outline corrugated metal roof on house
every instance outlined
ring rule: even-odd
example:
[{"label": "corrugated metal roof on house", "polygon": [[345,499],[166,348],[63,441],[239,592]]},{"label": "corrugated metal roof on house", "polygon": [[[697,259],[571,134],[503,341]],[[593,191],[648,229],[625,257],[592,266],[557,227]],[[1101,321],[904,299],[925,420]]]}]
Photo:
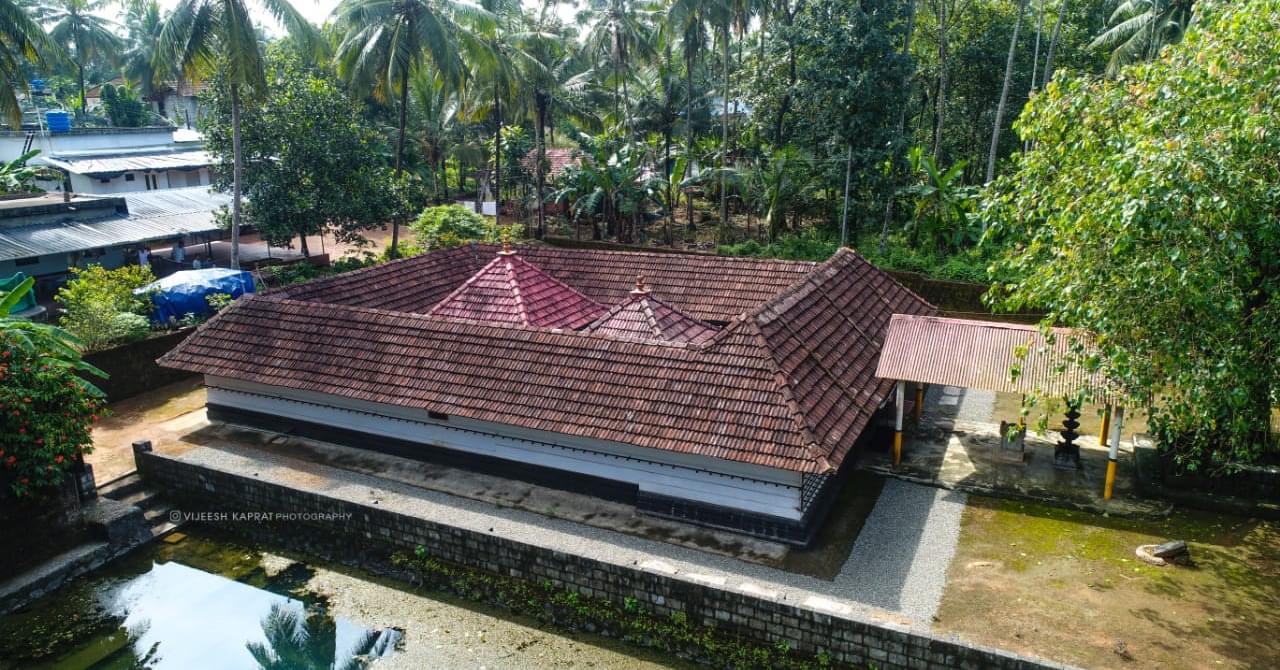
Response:
[{"label": "corrugated metal roof on house", "polygon": [[[1038,328],[1030,325],[914,315],[895,314],[891,319],[876,373],[882,379],[946,385],[1008,393],[1066,397],[1084,389],[1090,389],[1105,397],[1105,386],[1099,374],[1090,372],[1076,363],[1071,355],[1072,346],[1088,336],[1080,330],[1053,328],[1054,340],[1051,345]],[[1026,358],[1019,359],[1014,352],[1020,347],[1027,347]],[[1020,370],[1016,378],[1010,371],[1016,366]]]},{"label": "corrugated metal roof on house", "polygon": [[0,229],[0,261],[147,242],[181,235],[215,231],[219,229],[214,217],[215,210],[231,201],[227,195],[210,192],[206,186],[125,194],[129,214],[111,216],[98,220],[51,223]]},{"label": "corrugated metal roof on house", "polygon": [[40,159],[47,164],[72,173],[95,177],[121,174],[125,172],[152,170],[156,171],[197,169],[211,164],[211,159],[205,150],[191,150],[152,152],[129,154],[83,155],[53,155]]}]

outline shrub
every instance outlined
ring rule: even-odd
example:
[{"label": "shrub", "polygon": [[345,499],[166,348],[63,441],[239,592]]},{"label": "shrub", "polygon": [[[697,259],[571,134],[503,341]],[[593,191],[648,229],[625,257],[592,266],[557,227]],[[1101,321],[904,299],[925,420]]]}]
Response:
[{"label": "shrub", "polygon": [[[514,234],[518,226],[507,226],[505,231],[494,222],[466,207],[454,204],[426,208],[411,226],[423,251],[452,247],[471,242],[497,242],[503,232]],[[402,247],[401,257],[410,256]]]},{"label": "shrub", "polygon": [[149,295],[135,295],[134,290],[150,283],[155,279],[149,268],[130,265],[111,270],[96,265],[85,268],[72,268],[72,280],[58,292],[54,299],[65,309],[60,323],[81,341],[87,350],[99,350],[147,334],[139,325],[139,319],[118,316],[127,315],[140,317],[143,324],[152,307]]},{"label": "shrub", "polygon": [[91,428],[103,409],[103,398],[97,389],[76,375],[70,367],[54,364],[48,358],[24,349],[10,336],[0,333],[0,433],[4,438],[0,445],[0,470],[15,495],[23,497],[60,484],[79,454],[88,453],[92,448]]}]

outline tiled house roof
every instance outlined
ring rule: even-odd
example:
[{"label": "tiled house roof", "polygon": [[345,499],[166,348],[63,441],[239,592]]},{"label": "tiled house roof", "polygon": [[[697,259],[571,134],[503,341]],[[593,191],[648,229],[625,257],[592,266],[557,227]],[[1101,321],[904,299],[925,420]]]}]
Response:
[{"label": "tiled house roof", "polygon": [[636,290],[626,299],[590,325],[585,332],[627,339],[701,343],[713,337],[717,331],[709,325],[686,314],[654,296],[646,290]]},{"label": "tiled house roof", "polygon": [[[785,290],[775,290],[710,338],[697,344],[626,340],[606,335],[467,321],[321,301],[334,294],[357,303],[357,287],[332,285],[307,300],[308,291],[282,291],[240,301],[205,324],[160,361],[170,368],[449,414],[478,420],[809,473],[825,473],[838,466],[893,386],[873,375],[891,314],[933,314],[934,308],[852,252],[843,249],[824,264],[812,265]],[[730,303],[722,284],[750,284],[756,277],[734,272],[748,266],[731,259],[634,254],[668,274],[645,271],[655,287],[677,275],[704,278],[682,296],[720,296],[716,314],[724,315]],[[446,273],[469,252],[454,249],[431,261],[415,259],[381,267],[426,265]],[[634,271],[619,285],[603,286],[612,271],[579,274],[596,282],[594,295],[628,292]],[[557,251],[572,274],[600,257],[599,252]],[[401,274],[368,270],[347,275],[366,277],[373,284]],[[427,301],[432,291],[419,291],[414,300]],[[593,289],[565,279],[591,297]],[[779,266],[770,272],[785,274],[794,266]],[[753,296],[762,290],[754,286],[742,292]],[[764,272],[764,285],[777,275]]]},{"label": "tiled house roof", "polygon": [[478,321],[515,324],[548,328],[580,328],[605,313],[608,309],[520,258],[516,253],[503,252],[430,310],[429,315]]},{"label": "tiled house roof", "polygon": [[[819,265],[812,262],[700,255],[564,249],[550,246],[516,246],[519,257],[599,303],[612,306],[626,299],[637,275],[643,274],[651,291],[695,318],[705,321],[723,323],[751,311],[810,274]],[[437,251],[272,291],[268,296],[425,314],[492,259],[501,246],[494,244],[478,244]]]}]

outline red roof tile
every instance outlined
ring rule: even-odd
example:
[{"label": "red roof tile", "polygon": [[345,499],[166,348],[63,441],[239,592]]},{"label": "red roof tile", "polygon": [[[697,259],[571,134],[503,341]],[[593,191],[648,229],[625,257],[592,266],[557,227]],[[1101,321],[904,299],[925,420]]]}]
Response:
[{"label": "red roof tile", "polygon": [[429,315],[479,321],[504,323],[554,328],[578,329],[606,312],[606,308],[522,259],[515,252],[500,252],[493,260],[430,310]]},{"label": "red roof tile", "polygon": [[[626,299],[637,275],[644,274],[651,291],[662,296],[664,301],[703,321],[725,323],[758,307],[811,273],[819,265],[811,262],[685,254],[567,249],[543,245],[515,246],[520,257],[602,305],[614,305]],[[425,313],[488,263],[501,246],[493,244],[477,244],[429,253],[272,291],[268,295],[280,298],[368,307],[402,312]]]},{"label": "red roof tile", "polygon": [[[800,280],[699,344],[632,340],[514,325],[475,322],[299,299],[306,292],[289,290],[237,301],[160,360],[163,365],[188,371],[445,413],[473,419],[809,473],[828,472],[839,465],[893,386],[873,375],[889,319],[893,313],[932,314],[934,308],[853,253],[843,249],[822,265],[807,264]],[[724,309],[731,291],[720,289],[711,276],[727,284],[751,284],[755,276],[734,274],[745,266],[739,259],[682,257],[662,263],[653,258],[627,259],[621,265],[640,263],[670,271],[649,277],[697,277],[702,280],[683,295],[722,296]],[[379,283],[404,271],[349,273],[369,280],[363,294],[356,283],[341,285],[344,296],[384,299]],[[446,268],[464,264],[468,251],[444,251],[453,261],[413,259],[389,266]],[[556,258],[578,271],[601,257],[599,252],[557,250]],[[625,291],[631,284],[603,286],[614,271],[578,274],[599,282],[599,292]],[[409,283],[402,288],[420,302],[429,293]],[[743,291],[751,296],[766,289],[752,285]],[[316,295],[331,297],[334,283]],[[795,266],[779,266],[770,272],[785,273]]]},{"label": "red roof tile", "polygon": [[631,295],[589,326],[585,332],[627,339],[698,343],[706,341],[715,335],[716,329],[701,321],[687,315],[677,308],[664,302],[646,291],[632,291]]}]

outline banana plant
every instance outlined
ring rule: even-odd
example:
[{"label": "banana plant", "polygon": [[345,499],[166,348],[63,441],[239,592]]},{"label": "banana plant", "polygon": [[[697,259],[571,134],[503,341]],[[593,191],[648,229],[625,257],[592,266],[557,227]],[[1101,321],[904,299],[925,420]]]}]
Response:
[{"label": "banana plant", "polygon": [[12,316],[12,310],[34,286],[34,278],[28,277],[13,289],[0,294],[0,338],[11,341],[24,352],[40,356],[49,364],[84,372],[104,379],[108,375],[98,368],[82,360],[81,355],[83,347],[77,338],[65,330],[49,324],[38,323]]},{"label": "banana plant", "polygon": [[35,179],[59,179],[58,173],[50,168],[39,166],[28,166],[27,162],[42,152],[38,149],[33,149],[12,160],[0,165],[0,193],[7,194],[33,192],[39,191],[32,183]]}]

